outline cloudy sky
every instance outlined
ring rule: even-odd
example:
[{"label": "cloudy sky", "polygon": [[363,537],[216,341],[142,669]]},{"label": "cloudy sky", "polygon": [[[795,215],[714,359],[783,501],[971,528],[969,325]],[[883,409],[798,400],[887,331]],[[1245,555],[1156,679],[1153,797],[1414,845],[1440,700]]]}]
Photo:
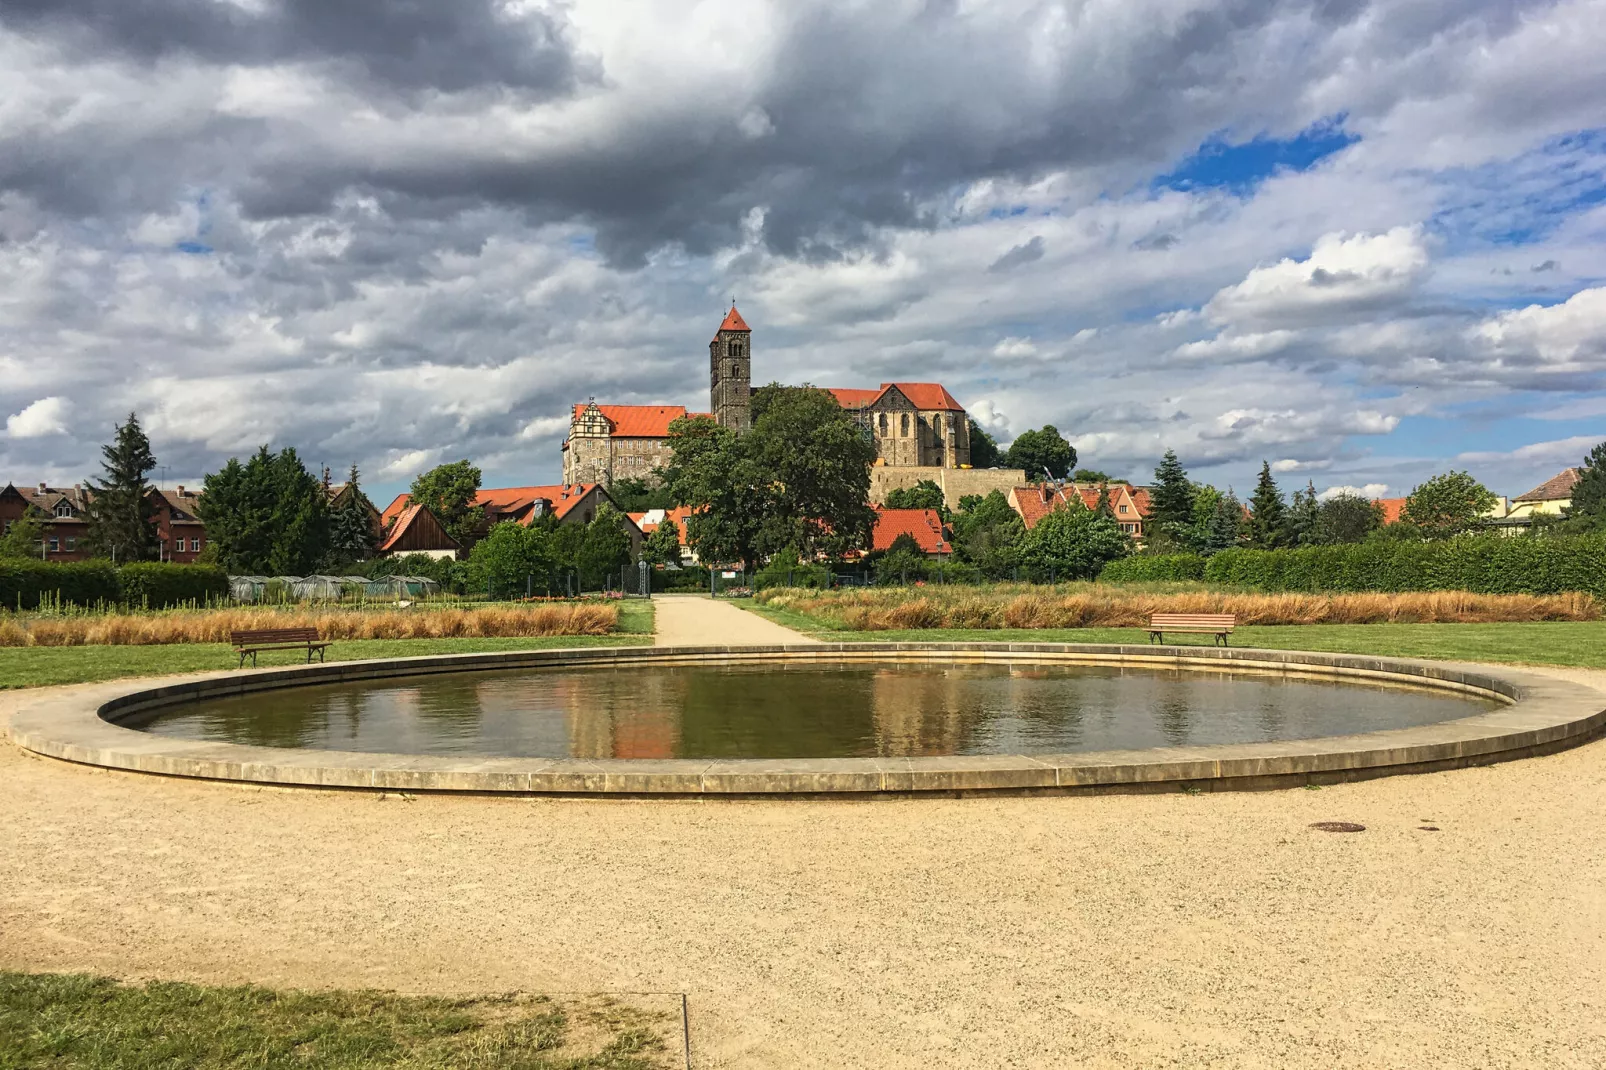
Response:
[{"label": "cloudy sky", "polygon": [[90,474],[115,419],[134,409],[148,425],[168,483],[195,482],[232,453],[294,444],[310,464],[361,465],[376,499],[437,461],[474,458],[493,484],[556,481],[569,404],[587,399],[707,407],[707,342],[733,295],[752,325],[756,379],[849,386],[903,379],[940,380],[1001,438],[1050,422],[1070,436],[1085,464],[1143,479],[1169,445],[1198,477],[1246,490],[1264,457],[1292,484],[1402,493],[1433,471],[1465,466],[1501,493],[1521,493],[1606,435],[1606,0],[928,0],[721,2],[270,0],[0,0],[0,480],[74,482]]}]

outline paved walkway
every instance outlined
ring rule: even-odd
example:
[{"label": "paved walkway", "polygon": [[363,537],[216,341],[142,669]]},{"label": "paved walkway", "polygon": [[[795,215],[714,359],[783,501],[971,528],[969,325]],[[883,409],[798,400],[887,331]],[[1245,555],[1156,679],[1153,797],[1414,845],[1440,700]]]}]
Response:
[{"label": "paved walkway", "polygon": [[655,646],[696,646],[719,645],[726,646],[812,643],[818,640],[772,622],[754,613],[737,608],[729,603],[698,595],[662,595],[654,597],[655,617]]}]

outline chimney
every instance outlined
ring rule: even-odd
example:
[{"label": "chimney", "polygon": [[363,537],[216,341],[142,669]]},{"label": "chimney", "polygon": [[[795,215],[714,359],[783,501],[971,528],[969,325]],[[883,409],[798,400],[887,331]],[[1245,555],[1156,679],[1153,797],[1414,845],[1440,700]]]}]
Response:
[{"label": "chimney", "polygon": [[40,494],[45,494],[48,490],[48,485],[44,482],[40,482],[38,485],[38,490]]},{"label": "chimney", "polygon": [[185,489],[183,485],[178,485],[176,489],[177,494],[181,497],[185,495]]}]

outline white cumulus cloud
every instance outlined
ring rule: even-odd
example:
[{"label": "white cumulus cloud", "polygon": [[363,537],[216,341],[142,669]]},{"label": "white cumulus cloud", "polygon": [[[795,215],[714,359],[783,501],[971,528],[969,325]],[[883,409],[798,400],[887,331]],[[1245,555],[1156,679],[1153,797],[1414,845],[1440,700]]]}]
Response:
[{"label": "white cumulus cloud", "polygon": [[22,410],[10,416],[6,423],[6,431],[9,437],[20,439],[35,438],[57,434],[65,434],[68,430],[67,418],[69,405],[64,397],[52,396],[37,400]]}]

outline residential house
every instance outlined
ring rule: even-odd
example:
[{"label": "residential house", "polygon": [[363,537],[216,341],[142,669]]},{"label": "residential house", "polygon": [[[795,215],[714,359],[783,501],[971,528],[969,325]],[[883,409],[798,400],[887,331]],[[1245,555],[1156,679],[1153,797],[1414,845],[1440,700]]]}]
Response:
[{"label": "residential house", "polygon": [[[474,502],[485,510],[485,518],[475,537],[483,537],[495,523],[512,522],[528,526],[549,514],[560,524],[586,524],[594,519],[601,505],[613,503],[600,484],[588,483],[481,489]],[[401,494],[382,512],[387,544],[392,542],[404,518],[413,534],[385,553],[423,552],[438,556],[456,555],[460,549],[434,517],[425,507],[413,513],[410,495]],[[624,526],[631,539],[633,555],[639,552],[644,535],[637,524],[627,518]]]},{"label": "residential house", "polygon": [[889,509],[878,506],[872,534],[872,551],[887,551],[900,536],[909,535],[927,557],[940,558],[952,554],[953,548],[938,512],[933,509]]},{"label": "residential house", "polygon": [[[88,511],[93,492],[82,483],[67,487],[53,487],[41,483],[24,490],[8,483],[0,493],[0,530],[7,530],[32,506],[44,514],[41,558],[51,561],[75,561],[90,558],[87,541]],[[199,494],[181,485],[171,490],[153,488],[149,496],[157,529],[159,560],[183,563],[194,562],[206,546],[205,527],[198,514]]]},{"label": "residential house", "polygon": [[[1027,529],[1032,529],[1046,515],[1075,501],[1090,509],[1098,507],[1101,483],[1044,483],[1014,487],[1008,495],[1010,504],[1021,516]],[[1145,522],[1151,511],[1150,488],[1123,483],[1101,485],[1107,487],[1112,512],[1123,531],[1137,539],[1143,539]]]},{"label": "residential house", "polygon": [[644,538],[653,534],[664,521],[671,521],[675,524],[680,540],[680,560],[684,563],[696,563],[698,559],[688,543],[688,521],[693,512],[692,507],[678,507],[671,509],[654,509],[641,512],[634,512],[627,514],[641,531]]}]

